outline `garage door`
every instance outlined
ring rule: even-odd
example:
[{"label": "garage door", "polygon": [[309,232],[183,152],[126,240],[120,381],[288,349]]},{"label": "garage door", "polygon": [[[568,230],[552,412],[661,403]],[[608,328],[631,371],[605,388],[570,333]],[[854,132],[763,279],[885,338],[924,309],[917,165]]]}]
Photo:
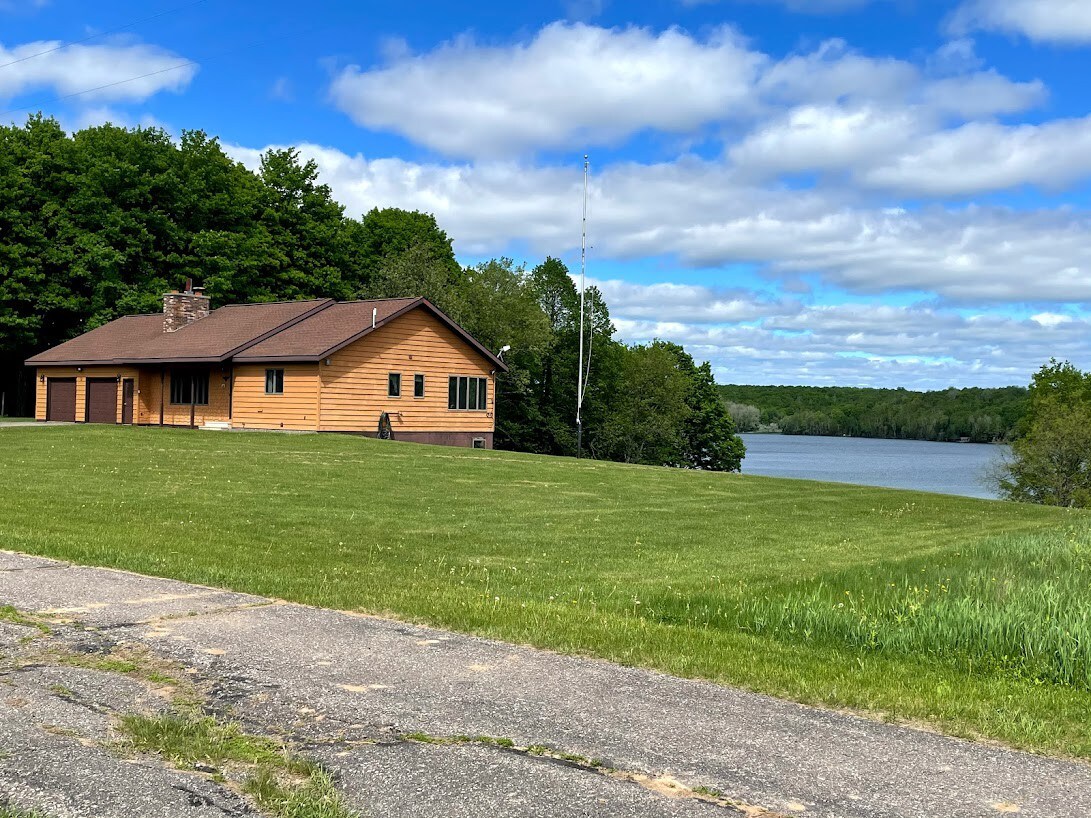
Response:
[{"label": "garage door", "polygon": [[117,423],[117,379],[89,379],[87,381],[87,423]]},{"label": "garage door", "polygon": [[60,379],[50,378],[48,382],[47,401],[47,420],[54,421],[66,421],[71,422],[75,420],[76,397],[76,379]]}]

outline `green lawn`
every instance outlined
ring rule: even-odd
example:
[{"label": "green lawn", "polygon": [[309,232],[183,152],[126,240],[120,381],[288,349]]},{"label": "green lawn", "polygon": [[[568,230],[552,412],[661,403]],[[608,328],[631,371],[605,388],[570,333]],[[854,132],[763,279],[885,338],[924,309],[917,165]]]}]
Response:
[{"label": "green lawn", "polygon": [[1061,510],[888,490],[403,444],[341,436],[237,434],[108,427],[0,428],[0,543],[3,547],[339,608],[363,610],[733,684],[809,703],[845,707],[1046,752],[1091,758],[1091,517]]}]

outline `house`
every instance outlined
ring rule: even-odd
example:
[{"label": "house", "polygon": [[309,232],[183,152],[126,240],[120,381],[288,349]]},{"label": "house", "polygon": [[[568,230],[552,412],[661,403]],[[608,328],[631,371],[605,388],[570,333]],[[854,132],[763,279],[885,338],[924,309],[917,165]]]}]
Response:
[{"label": "house", "polygon": [[384,429],[400,440],[492,448],[495,423],[496,372],[507,370],[503,362],[425,298],[337,302],[329,299],[232,305],[210,310],[210,299],[188,283],[185,291],[165,294],[162,313],[122,317],[26,360],[36,371],[36,418],[40,420],[214,428],[303,430],[377,435]]}]

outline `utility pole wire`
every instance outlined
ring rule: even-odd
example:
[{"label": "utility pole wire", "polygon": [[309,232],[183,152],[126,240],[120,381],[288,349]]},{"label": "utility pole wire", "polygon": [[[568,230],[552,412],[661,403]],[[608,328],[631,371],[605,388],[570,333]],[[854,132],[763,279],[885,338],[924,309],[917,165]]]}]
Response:
[{"label": "utility pole wire", "polygon": [[[182,63],[166,68],[87,89],[73,93],[56,97],[47,102],[53,103],[59,102],[76,97],[158,75],[181,69],[186,67],[199,65],[197,61],[189,60]],[[5,116],[9,114],[32,110],[42,105],[32,105],[11,109],[3,112],[0,116]]]},{"label": "utility pole wire", "polygon": [[195,2],[163,11],[111,29],[91,35],[82,39],[72,41],[4,63],[0,64],[0,69],[62,50],[71,46],[80,44],[127,29],[140,24],[207,2],[207,0],[195,0]]}]

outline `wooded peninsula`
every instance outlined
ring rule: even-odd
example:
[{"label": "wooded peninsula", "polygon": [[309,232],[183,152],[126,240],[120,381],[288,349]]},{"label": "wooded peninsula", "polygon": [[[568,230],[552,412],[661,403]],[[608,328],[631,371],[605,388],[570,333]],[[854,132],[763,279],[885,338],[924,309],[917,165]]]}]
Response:
[{"label": "wooded peninsula", "polygon": [[1001,442],[1013,439],[1027,410],[1028,390],[1022,387],[946,389],[941,391],[919,392],[900,389],[841,387],[720,385],[719,390],[740,432],[774,432],[801,435],[842,436],[939,441]]}]

